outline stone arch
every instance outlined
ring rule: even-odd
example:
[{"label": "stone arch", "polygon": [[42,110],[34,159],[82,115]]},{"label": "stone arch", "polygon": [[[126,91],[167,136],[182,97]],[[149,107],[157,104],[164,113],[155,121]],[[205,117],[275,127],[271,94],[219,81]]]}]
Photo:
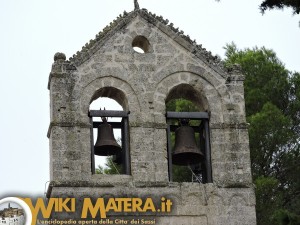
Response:
[{"label": "stone arch", "polygon": [[201,111],[206,111],[208,110],[208,106],[207,99],[201,93],[196,91],[190,84],[182,83],[172,88],[169,92],[166,98],[165,102],[169,102],[171,100],[179,98],[183,98],[189,100],[195,104]]},{"label": "stone arch", "polygon": [[199,74],[188,72],[176,72],[167,76],[162,80],[158,84],[153,97],[155,107],[157,111],[162,113],[160,114],[165,114],[165,103],[170,100],[174,97],[178,97],[179,95],[183,95],[183,97],[188,97],[187,100],[190,100],[197,104],[203,104],[202,107],[203,109],[211,112],[211,122],[223,122],[223,114],[221,113],[224,109],[224,101],[230,100],[230,96],[226,87],[224,83],[225,88],[219,88],[224,86],[219,82],[220,87],[215,87],[212,83],[208,82],[207,79]]},{"label": "stone arch", "polygon": [[92,97],[90,101],[90,103],[99,98],[100,97],[105,97],[113,99],[118,103],[121,105],[124,110],[128,110],[128,104],[127,99],[124,93],[118,89],[114,87],[102,87],[102,88],[96,91]]},{"label": "stone arch", "polygon": [[[88,115],[90,103],[100,97],[107,97],[114,100],[121,105],[124,111],[128,111],[131,109],[134,114],[140,112],[140,105],[137,96],[131,87],[127,82],[111,76],[102,77],[95,79],[81,89],[80,101],[79,103],[80,107],[81,121],[84,121],[86,124],[90,122],[90,118]],[[121,156],[126,159],[126,165],[130,165],[130,156],[128,162],[127,160],[130,153],[130,141],[126,139],[126,156]],[[87,155],[91,154],[90,165],[93,165],[94,155],[92,154],[88,145],[86,145],[86,151]],[[130,166],[126,166],[126,169],[124,169],[122,174],[130,174]],[[88,136],[92,137],[93,133],[92,129],[88,129],[86,132]],[[124,125],[122,129],[128,129],[128,120],[126,120],[127,126]],[[91,143],[91,147],[94,145]],[[93,167],[92,172],[93,174]]]},{"label": "stone arch", "polygon": [[87,85],[82,89],[82,93],[80,101],[81,101],[81,114],[86,116],[89,109],[89,106],[91,102],[99,97],[108,97],[113,99],[119,103],[123,108],[124,110],[129,111],[130,109],[134,111],[140,111],[140,105],[137,96],[134,91],[128,83],[120,79],[109,76],[110,77],[104,77],[98,78],[94,80]]},{"label": "stone arch", "polygon": [[[205,68],[201,66],[188,63],[186,67],[181,69],[182,70],[178,70],[178,67],[174,67],[174,65],[172,64],[166,66],[155,75],[156,78],[157,76],[158,83],[165,79],[170,75],[176,73],[190,73],[195,74],[199,76],[204,80],[210,84],[212,86],[216,88],[220,86],[225,83],[225,78],[214,70],[209,68]],[[184,77],[181,76],[180,79],[184,81]]]}]

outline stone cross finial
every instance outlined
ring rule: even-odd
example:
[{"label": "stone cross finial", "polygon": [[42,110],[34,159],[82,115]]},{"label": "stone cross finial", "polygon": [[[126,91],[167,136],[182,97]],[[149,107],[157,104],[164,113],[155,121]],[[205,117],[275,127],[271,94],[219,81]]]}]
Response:
[{"label": "stone cross finial", "polygon": [[138,0],[134,0],[134,10],[139,10],[140,8],[138,2]]}]

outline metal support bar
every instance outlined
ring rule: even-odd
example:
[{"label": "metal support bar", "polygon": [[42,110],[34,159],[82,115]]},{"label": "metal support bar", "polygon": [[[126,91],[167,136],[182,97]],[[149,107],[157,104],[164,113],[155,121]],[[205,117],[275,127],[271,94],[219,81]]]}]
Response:
[{"label": "metal support bar", "polygon": [[[123,173],[125,173],[126,169],[125,160],[125,152],[127,151],[125,147],[126,147],[125,134],[124,129],[121,129],[121,134],[122,148],[121,157],[121,161]],[[124,119],[122,119],[122,127],[124,127]]]},{"label": "metal support bar", "polygon": [[212,172],[211,161],[210,140],[210,136],[208,120],[206,120],[204,121],[205,135],[205,159],[206,171],[206,175],[207,183],[212,183]]},{"label": "metal support bar", "polygon": [[128,120],[127,118],[123,118],[124,122],[124,153],[125,170],[125,174],[130,175],[131,175],[131,169],[130,160],[129,145],[128,147],[129,139],[129,135],[128,124]]},{"label": "metal support bar", "polygon": [[[91,148],[91,168],[92,174],[95,174],[95,162],[94,147],[94,140],[93,135],[94,137],[93,132],[93,128],[92,126],[90,130],[91,134],[90,136]],[[93,126],[93,120],[91,116],[90,121],[90,122]]]},{"label": "metal support bar", "polygon": [[166,115],[167,119],[193,119],[198,120],[205,119],[209,119],[209,113],[207,112],[167,112]]},{"label": "metal support bar", "polygon": [[123,111],[107,110],[90,110],[88,116],[91,117],[118,117],[127,118],[130,113],[130,111]]},{"label": "metal support bar", "polygon": [[[113,128],[118,129],[122,129],[122,123],[120,122],[108,122],[108,125],[109,123],[112,127]],[[99,125],[103,124],[103,122],[93,122],[93,128],[98,128]]]},{"label": "metal support bar", "polygon": [[[203,122],[200,127],[199,125],[199,139],[200,149],[205,151],[203,152],[204,156],[204,159],[207,157],[206,156],[207,152],[205,150],[205,139],[203,135],[204,135],[204,127]],[[206,165],[205,160],[203,161],[205,162],[201,162],[202,177],[202,181],[203,183],[207,183],[207,182]]]},{"label": "metal support bar", "polygon": [[167,146],[168,162],[168,167],[169,177],[169,181],[171,182],[173,181],[172,164],[172,158],[171,141],[171,137],[170,126],[168,123],[167,128]]},{"label": "metal support bar", "polygon": [[[170,125],[170,130],[171,132],[175,132],[177,128],[181,127],[179,126],[181,125]],[[199,126],[191,126],[189,127],[193,128],[195,133],[199,133],[200,131],[199,130]]]}]

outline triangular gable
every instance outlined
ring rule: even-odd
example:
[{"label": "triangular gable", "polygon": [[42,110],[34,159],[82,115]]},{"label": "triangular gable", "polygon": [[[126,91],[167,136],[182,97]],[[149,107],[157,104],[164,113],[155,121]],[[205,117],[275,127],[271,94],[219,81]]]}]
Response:
[{"label": "triangular gable", "polygon": [[69,60],[71,64],[72,64],[76,67],[80,65],[94,55],[99,48],[104,45],[107,40],[124,27],[128,25],[133,19],[139,15],[148,22],[155,26],[162,32],[173,38],[173,40],[193,54],[202,61],[207,64],[218,73],[225,78],[229,76],[228,75],[229,69],[224,66],[222,60],[217,56],[213,56],[210,51],[208,51],[200,45],[197,44],[195,40],[191,40],[190,35],[185,35],[183,31],[178,28],[175,28],[173,23],[169,23],[169,20],[155,14],[153,14],[146,9],[136,9],[136,10],[129,12],[124,11],[123,15],[120,14],[117,18],[96,35],[95,39],[90,40],[90,42],[85,44],[82,48],[82,50],[73,55]]}]

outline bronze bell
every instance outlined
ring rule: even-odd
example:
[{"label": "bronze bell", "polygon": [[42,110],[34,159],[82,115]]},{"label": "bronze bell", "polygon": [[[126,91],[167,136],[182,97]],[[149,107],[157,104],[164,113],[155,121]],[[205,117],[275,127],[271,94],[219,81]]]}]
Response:
[{"label": "bronze bell", "polygon": [[107,123],[107,119],[105,118],[103,118],[103,124],[99,125],[98,130],[98,135],[97,140],[94,147],[94,153],[95,155],[104,156],[114,155],[121,151],[122,150],[120,146],[116,141],[113,134],[113,129],[111,125]]},{"label": "bronze bell", "polygon": [[175,130],[175,143],[174,152],[172,156],[172,163],[176,165],[190,165],[200,163],[204,158],[204,156],[200,149],[197,147],[195,137],[195,133],[193,128],[188,125],[188,120],[181,120],[181,126]]}]

